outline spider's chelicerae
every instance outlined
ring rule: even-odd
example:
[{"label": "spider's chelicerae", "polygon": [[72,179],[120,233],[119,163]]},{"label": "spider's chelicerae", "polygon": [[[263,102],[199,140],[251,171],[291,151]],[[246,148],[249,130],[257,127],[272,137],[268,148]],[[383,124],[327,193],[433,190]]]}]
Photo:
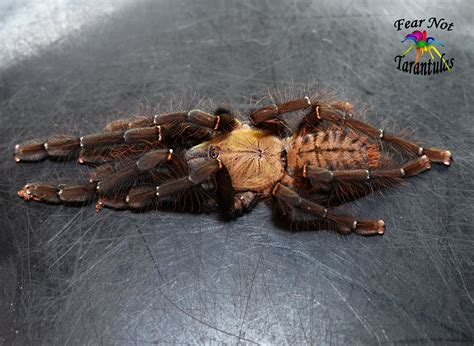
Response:
[{"label": "spider's chelicerae", "polygon": [[[78,185],[35,183],[26,184],[17,194],[25,200],[33,200],[56,204],[74,204],[95,201],[97,210],[106,207],[121,209],[142,209],[156,206],[178,208],[185,206],[201,211],[218,208],[226,219],[230,219],[247,212],[261,200],[273,201],[279,216],[290,224],[309,229],[323,229],[334,228],[345,234],[353,232],[363,235],[384,234],[383,220],[361,219],[336,212],[335,207],[379,189],[389,187],[430,168],[431,162],[441,162],[449,166],[451,159],[451,152],[419,145],[371,126],[353,117],[353,106],[346,102],[323,101],[318,98],[303,97],[279,104],[271,104],[250,113],[248,123],[240,122],[232,112],[222,108],[210,113],[197,109],[115,120],[108,124],[103,132],[81,137],[58,135],[45,139],[32,140],[15,146],[14,157],[17,162],[42,160],[48,157],[65,159],[78,156],[79,162],[93,165],[88,183]],[[284,113],[305,112],[301,122],[291,131],[284,117]]]}]

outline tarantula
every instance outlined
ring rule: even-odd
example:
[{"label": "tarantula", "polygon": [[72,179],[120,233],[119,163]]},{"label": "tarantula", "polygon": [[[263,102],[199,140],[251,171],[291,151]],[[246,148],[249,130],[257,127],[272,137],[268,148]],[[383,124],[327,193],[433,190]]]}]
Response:
[{"label": "tarantula", "polygon": [[[248,123],[239,121],[232,111],[222,108],[209,112],[196,109],[116,120],[108,124],[103,132],[81,137],[61,135],[26,142],[15,146],[14,158],[17,162],[42,160],[47,158],[66,159],[78,156],[78,162],[94,165],[88,182],[80,185],[33,183],[26,184],[17,194],[24,199],[56,204],[74,204],[95,201],[97,212],[104,207],[119,209],[144,209],[154,206],[177,208],[186,205],[197,211],[211,210],[217,206],[226,219],[232,219],[249,211],[261,200],[273,201],[278,215],[290,224],[309,229],[323,229],[334,228],[345,235],[353,232],[363,235],[384,234],[383,220],[360,219],[338,213],[335,207],[379,189],[395,185],[430,168],[431,162],[441,162],[448,166],[451,161],[451,152],[432,148],[426,148],[371,126],[353,117],[353,106],[347,102],[324,101],[316,97],[311,98],[307,96],[279,104],[269,104],[250,113]],[[296,128],[291,131],[284,114],[302,112],[302,119]]]}]

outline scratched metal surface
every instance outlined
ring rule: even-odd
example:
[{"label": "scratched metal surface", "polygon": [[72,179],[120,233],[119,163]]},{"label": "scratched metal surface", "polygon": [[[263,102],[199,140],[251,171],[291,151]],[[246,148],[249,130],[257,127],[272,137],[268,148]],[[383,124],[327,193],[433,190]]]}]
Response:
[{"label": "scratched metal surface", "polygon": [[[67,6],[50,5],[45,11],[53,25],[49,32],[41,23],[32,37],[27,24],[6,51],[12,60],[0,70],[1,216],[0,247],[0,344],[117,344],[238,342],[275,344],[422,343],[473,342],[473,221],[474,122],[473,117],[473,6],[467,1],[431,2],[366,1],[357,6],[350,1],[165,1],[113,2],[99,17],[93,6],[81,8],[83,24],[68,31]],[[366,198],[348,206],[355,215],[383,218],[388,226],[384,237],[344,237],[328,232],[291,233],[276,226],[265,204],[235,222],[224,223],[214,215],[194,215],[159,212],[141,214],[106,210],[97,215],[92,206],[78,209],[23,202],[15,194],[18,188],[30,180],[58,181],[77,175],[74,163],[15,164],[10,157],[15,142],[56,132],[89,133],[125,112],[132,112],[139,103],[176,102],[182,94],[203,96],[249,109],[248,96],[261,94],[283,83],[297,89],[315,80],[339,91],[341,96],[372,108],[368,115],[374,124],[414,129],[415,137],[452,150],[456,160],[450,169],[438,166],[402,187]],[[428,77],[413,76],[396,70],[392,58],[403,49],[392,22],[399,18],[426,18],[435,14],[455,23],[453,33],[437,31],[455,62],[454,72]],[[18,5],[2,8],[2,21],[6,24]]]}]

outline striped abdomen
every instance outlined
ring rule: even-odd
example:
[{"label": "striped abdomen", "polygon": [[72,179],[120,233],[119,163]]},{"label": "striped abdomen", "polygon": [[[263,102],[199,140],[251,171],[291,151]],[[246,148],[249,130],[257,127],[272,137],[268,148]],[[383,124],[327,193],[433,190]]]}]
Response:
[{"label": "striped abdomen", "polygon": [[364,169],[373,168],[377,166],[379,159],[379,150],[376,144],[369,142],[366,137],[362,137],[351,129],[329,128],[327,130],[294,138],[289,145],[287,157],[289,169],[293,172],[302,169],[304,164],[314,165],[332,170],[353,169]]}]

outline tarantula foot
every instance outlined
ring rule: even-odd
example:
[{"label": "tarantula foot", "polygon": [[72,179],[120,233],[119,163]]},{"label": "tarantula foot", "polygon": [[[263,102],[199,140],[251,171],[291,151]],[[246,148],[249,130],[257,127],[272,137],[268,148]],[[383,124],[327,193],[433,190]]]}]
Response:
[{"label": "tarantula foot", "polygon": [[442,154],[443,159],[442,161],[444,165],[449,166],[451,163],[452,159],[452,155],[450,151],[443,151]]},{"label": "tarantula foot", "polygon": [[355,233],[362,235],[383,235],[385,230],[385,224],[383,220],[360,220],[362,221],[357,221],[357,223],[355,229]]},{"label": "tarantula foot", "polygon": [[30,200],[32,197],[28,190],[29,190],[29,186],[27,183],[22,189],[17,192],[17,195],[21,198],[22,198],[26,201]]},{"label": "tarantula foot", "polygon": [[429,148],[425,149],[422,149],[422,153],[428,156],[429,159],[434,162],[441,162],[448,167],[451,163],[452,159],[452,155],[450,151],[446,150],[441,150],[433,148]]},{"label": "tarantula foot", "polygon": [[51,185],[32,183],[30,183],[25,185],[22,189],[17,192],[18,196],[22,198],[26,201],[33,200],[37,201],[41,201],[49,203],[60,203],[60,199],[58,195],[58,188]]},{"label": "tarantula foot", "polygon": [[104,203],[100,200],[98,200],[95,206],[95,209],[98,214],[103,208],[104,206]]}]

